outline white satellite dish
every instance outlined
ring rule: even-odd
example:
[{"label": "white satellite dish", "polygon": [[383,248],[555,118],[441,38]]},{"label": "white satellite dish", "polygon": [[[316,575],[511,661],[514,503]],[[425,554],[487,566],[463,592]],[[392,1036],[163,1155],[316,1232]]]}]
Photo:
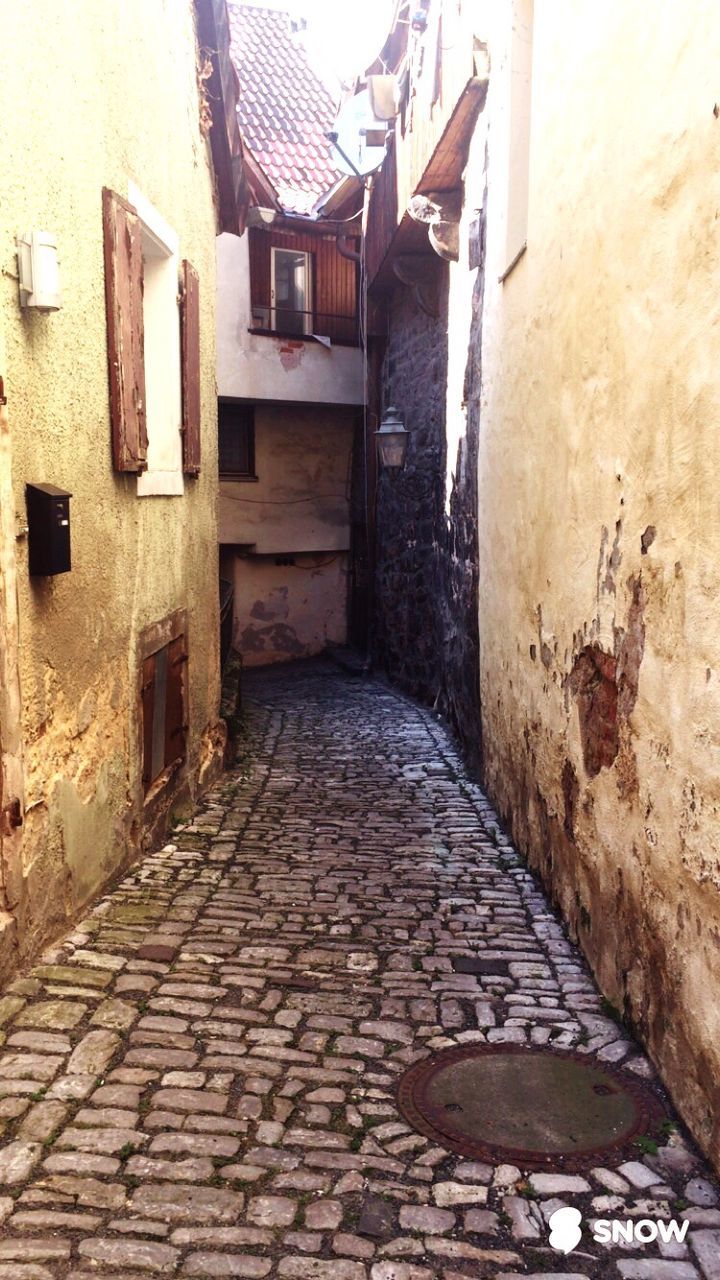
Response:
[{"label": "white satellite dish", "polygon": [[369,90],[365,89],[347,101],[340,110],[333,129],[329,135],[333,146],[335,166],[345,174],[365,176],[380,167],[386,155],[387,122],[376,117],[371,106]]}]

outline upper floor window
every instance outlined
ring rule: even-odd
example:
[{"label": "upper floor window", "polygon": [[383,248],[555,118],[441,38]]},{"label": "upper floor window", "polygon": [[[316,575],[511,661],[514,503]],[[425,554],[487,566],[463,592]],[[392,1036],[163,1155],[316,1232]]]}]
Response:
[{"label": "upper floor window", "polygon": [[131,183],[129,202],[107,188],[103,193],[103,217],[106,303],[113,463],[117,471],[137,473],[139,495],[183,493],[183,474],[196,476],[200,468],[200,351],[198,275],[188,261],[180,261],[178,236]]},{"label": "upper floor window", "polygon": [[292,334],[310,334],[314,332],[312,301],[312,256],[309,252],[273,247],[272,252],[271,329],[281,333]]},{"label": "upper floor window", "polygon": [[358,265],[353,259],[340,253],[336,235],[328,231],[251,227],[248,232],[251,302],[249,332],[307,339],[316,338],[326,343],[356,346],[359,341],[358,310]]}]

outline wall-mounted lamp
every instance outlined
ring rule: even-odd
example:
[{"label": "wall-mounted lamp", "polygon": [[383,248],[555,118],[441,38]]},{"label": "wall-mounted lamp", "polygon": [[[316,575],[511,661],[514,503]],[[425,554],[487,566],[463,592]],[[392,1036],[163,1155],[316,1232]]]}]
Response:
[{"label": "wall-mounted lamp", "polygon": [[404,467],[406,458],[408,438],[409,434],[404,425],[403,420],[394,406],[388,406],[379,428],[375,433],[379,462],[381,467],[386,470],[399,470]]},{"label": "wall-mounted lamp", "polygon": [[62,307],[56,237],[52,233],[36,230],[31,230],[17,238],[18,260],[18,270],[21,306],[47,312],[56,311]]}]

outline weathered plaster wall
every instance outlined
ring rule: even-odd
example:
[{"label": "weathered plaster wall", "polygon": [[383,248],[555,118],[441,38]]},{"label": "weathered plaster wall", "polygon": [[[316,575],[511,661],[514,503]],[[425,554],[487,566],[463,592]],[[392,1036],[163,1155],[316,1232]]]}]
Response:
[{"label": "weathered plaster wall", "polygon": [[[51,581],[28,578],[26,540],[17,541],[26,815],[19,872],[10,905],[17,915],[19,955],[29,953],[139,848],[145,823],[140,771],[137,633],[179,607],[189,609],[189,756],[185,785],[193,792],[218,759],[217,540],[215,515],[217,472],[214,317],[215,277],[213,183],[206,143],[200,133],[192,4],[147,4],[140,0],[67,6],[38,0],[4,12],[4,47],[24,53],[7,59],[0,88],[0,116],[14,122],[0,137],[3,190],[0,211],[0,314],[5,340],[3,369],[9,403],[15,509],[23,523],[26,481],[53,482],[71,491],[73,571]],[[101,206],[103,184],[125,195],[132,179],[179,235],[181,255],[193,262],[200,275],[203,430],[203,466],[199,481],[186,482],[184,497],[137,497],[137,478],[115,474],[111,466]],[[57,234],[65,304],[55,315],[22,314],[18,304],[14,237],[31,226]]]},{"label": "weathered plaster wall", "polygon": [[[235,586],[233,641],[248,666],[285,660],[320,652],[329,643],[343,643],[346,637],[347,553],[350,543],[349,489],[355,414],[347,407],[257,406],[255,410],[255,465],[257,481],[220,481],[219,524],[224,573]],[[254,554],[234,556],[231,545],[251,546]]]},{"label": "weathered plaster wall", "polygon": [[347,632],[347,554],[342,551],[328,554],[299,554],[289,557],[259,556],[236,557],[234,561],[235,604],[233,642],[247,667],[297,659],[322,652],[328,644],[345,644]]},{"label": "weathered plaster wall", "polygon": [[223,233],[217,240],[218,292],[217,316],[218,370],[218,392],[220,396],[258,400],[277,400],[344,405],[362,405],[364,396],[361,352],[358,348],[335,346],[329,349],[317,342],[254,335],[247,332],[252,323],[250,292],[249,243],[247,234],[240,239]]},{"label": "weathered plaster wall", "polygon": [[255,410],[255,459],[256,481],[220,480],[219,533],[221,543],[253,544],[258,553],[345,550],[349,544],[349,472],[354,423],[354,412],[345,408],[258,405]]},{"label": "weathered plaster wall", "polygon": [[720,849],[720,679],[718,675],[720,556],[717,486],[720,381],[715,353],[720,335],[717,283],[720,248],[720,120],[717,113],[720,36],[716,5],[705,0],[677,9],[629,0],[561,5],[535,0],[528,250],[501,286],[506,225],[507,97],[502,6],[487,6],[492,19],[486,295],[479,469],[481,694],[486,782],[518,841],[552,887],[610,999],[629,1016],[658,1062],[683,1114],[706,1150],[720,1160],[720,908],[718,860]]},{"label": "weathered plaster wall", "polygon": [[[22,829],[13,820],[13,805],[22,813],[24,792],[19,663],[19,621],[18,616],[14,502],[12,487],[12,447],[10,423],[7,406],[0,402],[0,971],[4,970],[12,960],[17,944],[16,920],[11,908],[19,893]],[[6,368],[2,316],[0,312],[0,370]]]}]

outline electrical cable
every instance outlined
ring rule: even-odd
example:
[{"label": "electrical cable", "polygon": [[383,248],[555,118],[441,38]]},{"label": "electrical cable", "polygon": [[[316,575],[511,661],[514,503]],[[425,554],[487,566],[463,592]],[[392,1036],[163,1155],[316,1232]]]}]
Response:
[{"label": "electrical cable", "polygon": [[314,494],[292,499],[257,499],[247,498],[239,495],[223,493],[222,497],[227,498],[233,501],[256,505],[291,505],[306,502],[313,502],[328,499],[340,499],[347,500],[347,494],[343,493],[319,494]]}]

